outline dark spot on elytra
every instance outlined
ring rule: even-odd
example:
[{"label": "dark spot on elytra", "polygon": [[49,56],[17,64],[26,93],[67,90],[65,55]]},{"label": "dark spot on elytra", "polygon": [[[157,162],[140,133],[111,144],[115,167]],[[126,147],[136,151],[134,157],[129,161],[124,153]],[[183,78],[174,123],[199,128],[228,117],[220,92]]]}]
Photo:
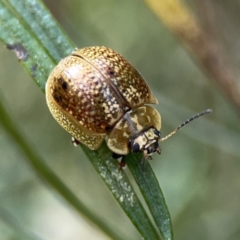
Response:
[{"label": "dark spot on elytra", "polygon": [[109,72],[110,75],[114,75],[115,74],[114,71],[109,71]]},{"label": "dark spot on elytra", "polygon": [[59,103],[62,102],[62,97],[58,95],[56,95],[54,94],[53,96],[55,100]]},{"label": "dark spot on elytra", "polygon": [[62,87],[65,91],[68,87],[68,86],[67,82],[63,82],[62,85]]},{"label": "dark spot on elytra", "polygon": [[14,44],[6,44],[7,49],[12,50],[14,52],[15,52],[16,55],[19,60],[27,61],[25,60],[27,60],[29,55],[28,52],[22,44],[18,43]]},{"label": "dark spot on elytra", "polygon": [[54,89],[53,93],[53,97],[55,100],[55,101],[59,103],[62,102],[62,96],[60,95],[58,90]]}]

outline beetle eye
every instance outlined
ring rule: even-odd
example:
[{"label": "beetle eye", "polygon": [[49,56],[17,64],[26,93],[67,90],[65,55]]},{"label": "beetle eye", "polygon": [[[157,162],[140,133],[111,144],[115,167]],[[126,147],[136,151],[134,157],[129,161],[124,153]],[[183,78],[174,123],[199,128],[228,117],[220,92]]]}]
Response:
[{"label": "beetle eye", "polygon": [[132,149],[134,153],[135,151],[135,153],[140,151],[140,147],[138,143],[134,143],[133,148]]},{"label": "beetle eye", "polygon": [[161,136],[161,134],[158,130],[154,129],[154,134],[160,138]]}]

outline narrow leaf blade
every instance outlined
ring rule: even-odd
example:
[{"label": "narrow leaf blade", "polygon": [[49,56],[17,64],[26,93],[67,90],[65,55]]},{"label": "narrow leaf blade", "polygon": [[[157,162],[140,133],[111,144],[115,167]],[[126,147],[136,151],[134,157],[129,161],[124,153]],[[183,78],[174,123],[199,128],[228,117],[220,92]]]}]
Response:
[{"label": "narrow leaf blade", "polygon": [[134,154],[130,154],[127,158],[127,164],[133,176],[139,187],[152,215],[157,226],[161,233],[162,237],[166,240],[173,240],[173,234],[171,220],[170,216],[163,194],[156,177],[148,161],[145,162],[144,167],[142,164],[142,155],[140,154],[138,155]]}]

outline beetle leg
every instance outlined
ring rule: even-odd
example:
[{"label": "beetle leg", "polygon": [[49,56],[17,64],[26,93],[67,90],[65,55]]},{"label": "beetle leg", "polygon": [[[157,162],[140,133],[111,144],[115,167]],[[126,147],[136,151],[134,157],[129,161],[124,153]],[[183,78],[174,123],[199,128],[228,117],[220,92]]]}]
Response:
[{"label": "beetle leg", "polygon": [[156,151],[158,154],[161,154],[162,150],[163,149],[159,146]]},{"label": "beetle leg", "polygon": [[81,143],[75,138],[73,136],[71,139],[72,144],[76,147]]},{"label": "beetle leg", "polygon": [[147,155],[147,154],[143,156],[141,163],[141,168],[143,172],[145,167],[146,161],[151,160],[153,159],[151,155]]},{"label": "beetle leg", "polygon": [[126,160],[125,155],[123,155],[120,162],[119,163],[120,169],[126,169],[126,163],[125,158]]},{"label": "beetle leg", "polygon": [[125,155],[121,155],[114,153],[112,153],[112,157],[113,159],[117,159],[119,162],[120,169],[125,169],[126,168]]}]

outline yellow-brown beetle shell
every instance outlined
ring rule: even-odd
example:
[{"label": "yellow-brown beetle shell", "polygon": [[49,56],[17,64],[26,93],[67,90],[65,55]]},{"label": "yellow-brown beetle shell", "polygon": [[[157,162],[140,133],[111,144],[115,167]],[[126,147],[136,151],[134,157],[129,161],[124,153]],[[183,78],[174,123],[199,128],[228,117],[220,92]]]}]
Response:
[{"label": "yellow-brown beetle shell", "polygon": [[59,124],[68,131],[71,135],[91,149],[97,149],[100,145],[109,131],[129,109],[133,109],[146,104],[154,104],[159,103],[142,77],[131,64],[116,52],[106,47],[86,47],[88,48],[79,49],[75,51],[69,56],[60,61],[58,65],[52,71],[47,81],[46,88],[46,96],[48,106],[52,114]]}]

